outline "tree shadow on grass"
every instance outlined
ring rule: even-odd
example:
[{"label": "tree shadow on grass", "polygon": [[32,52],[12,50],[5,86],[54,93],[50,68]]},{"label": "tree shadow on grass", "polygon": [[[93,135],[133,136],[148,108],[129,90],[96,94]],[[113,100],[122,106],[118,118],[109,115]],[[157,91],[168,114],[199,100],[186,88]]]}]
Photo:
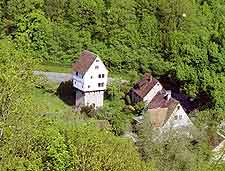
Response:
[{"label": "tree shadow on grass", "polygon": [[70,81],[61,82],[58,88],[57,89],[56,94],[62,101],[68,105],[73,106],[75,105],[75,87],[74,89],[72,80],[68,80]]}]

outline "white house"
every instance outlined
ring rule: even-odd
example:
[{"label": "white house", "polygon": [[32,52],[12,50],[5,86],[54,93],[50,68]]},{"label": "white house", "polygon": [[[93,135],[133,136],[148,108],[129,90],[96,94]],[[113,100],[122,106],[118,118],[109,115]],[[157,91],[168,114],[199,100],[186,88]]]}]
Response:
[{"label": "white house", "polygon": [[135,104],[141,101],[144,101],[146,105],[147,111],[145,115],[146,116],[135,117],[134,120],[138,123],[142,123],[147,119],[149,120],[152,127],[160,131],[161,132],[165,132],[174,128],[187,128],[192,125],[193,125],[191,121],[181,105],[178,101],[171,97],[171,91],[166,91],[159,82],[159,81],[155,79],[149,74],[145,74],[143,79],[137,82],[131,90],[129,91],[129,95],[133,104]]},{"label": "white house", "polygon": [[95,54],[89,51],[86,50],[81,53],[79,60],[75,63],[73,65],[73,85],[76,89],[76,100],[75,104],[77,107],[94,105],[95,108],[103,106],[104,95],[104,91],[106,90],[108,76],[108,72],[105,66],[99,57]]},{"label": "white house", "polygon": [[173,128],[187,128],[191,125],[193,125],[183,108],[178,101],[171,97],[170,92],[169,92],[165,90],[160,90],[157,94],[148,105],[148,109],[147,114],[151,124],[154,128],[158,128],[161,132],[165,132],[168,131]]}]

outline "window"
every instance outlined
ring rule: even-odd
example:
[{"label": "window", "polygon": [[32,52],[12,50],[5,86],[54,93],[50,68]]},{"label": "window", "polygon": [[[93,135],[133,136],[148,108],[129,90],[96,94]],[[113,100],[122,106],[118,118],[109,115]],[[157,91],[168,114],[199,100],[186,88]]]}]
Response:
[{"label": "window", "polygon": [[104,83],[98,83],[98,87],[104,87]]},{"label": "window", "polygon": [[96,61],[97,62],[99,62],[98,58]]},{"label": "window", "polygon": [[179,115],[179,120],[182,120],[182,115]]},{"label": "window", "polygon": [[76,72],[76,76],[78,76],[78,72]]},{"label": "window", "polygon": [[105,75],[104,74],[100,74],[99,73],[98,78],[104,78]]},{"label": "window", "polygon": [[92,79],[93,77],[94,76],[89,77]]},{"label": "window", "polygon": [[175,114],[174,120],[178,120],[178,116],[176,115]]},{"label": "window", "polygon": [[95,66],[95,69],[99,69],[99,66]]},{"label": "window", "polygon": [[90,88],[90,85],[88,85],[88,88]]}]

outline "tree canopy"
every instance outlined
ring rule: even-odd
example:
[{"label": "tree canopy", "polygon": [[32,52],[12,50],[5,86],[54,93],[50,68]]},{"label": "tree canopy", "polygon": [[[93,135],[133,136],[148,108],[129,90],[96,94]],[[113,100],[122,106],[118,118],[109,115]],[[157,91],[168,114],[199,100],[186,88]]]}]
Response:
[{"label": "tree canopy", "polygon": [[[154,170],[154,162],[159,170],[166,169],[184,170],[196,165],[198,170],[201,166],[195,163],[197,159],[195,150],[188,150],[185,143],[182,147],[187,155],[178,155],[170,153],[163,158],[153,152],[165,153],[176,148],[179,144],[176,140],[149,149],[145,149],[147,153],[152,153],[156,159],[152,160],[148,155],[146,161],[141,160],[135,147],[128,141],[114,135],[106,130],[99,130],[90,123],[86,124],[82,122],[75,126],[69,126],[39,114],[39,106],[35,106],[31,101],[30,94],[39,80],[32,75],[35,63],[52,64],[70,64],[77,59],[82,50],[88,49],[98,54],[103,60],[110,72],[130,75],[132,82],[137,74],[132,77],[129,73],[141,73],[150,72],[158,78],[166,77],[173,81],[176,89],[194,99],[207,100],[199,109],[196,121],[199,127],[206,127],[210,130],[215,130],[224,118],[225,107],[225,65],[225,1],[219,0],[93,0],[1,0],[0,5],[0,168],[4,170],[133,170]],[[123,100],[125,91],[121,91],[117,85],[110,85],[108,91],[108,100],[114,103],[107,102],[104,109],[99,112],[98,119],[108,119],[112,125],[113,134],[120,135],[127,128],[131,112],[126,111],[126,107]],[[205,165],[207,169],[211,167],[205,158],[208,155],[201,155],[200,164]],[[177,152],[181,154],[183,149],[177,148]],[[169,167],[163,168],[164,163]],[[170,163],[177,167],[170,167]],[[167,145],[168,149],[162,149]]]}]

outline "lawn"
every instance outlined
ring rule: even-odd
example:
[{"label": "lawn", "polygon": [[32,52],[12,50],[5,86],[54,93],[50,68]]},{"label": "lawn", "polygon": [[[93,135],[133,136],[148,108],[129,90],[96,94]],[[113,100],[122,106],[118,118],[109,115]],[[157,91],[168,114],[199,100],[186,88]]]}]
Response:
[{"label": "lawn", "polygon": [[108,124],[108,122],[107,121],[97,120],[94,118],[90,118],[83,114],[75,112],[73,109],[73,107],[66,104],[54,94],[46,92],[45,90],[36,88],[37,89],[34,89],[31,96],[33,104],[35,105],[36,109],[36,110],[40,115],[48,117],[51,119],[56,120],[67,126],[74,126],[82,123],[86,123],[90,124],[90,123],[94,124],[98,127],[105,127],[109,128],[109,126],[108,125],[104,126],[104,124]]},{"label": "lawn", "polygon": [[42,115],[48,116],[48,117],[62,121],[69,122],[75,122],[78,118],[79,117],[78,114],[73,111],[72,106],[70,106],[66,104],[61,100],[55,94],[46,92],[45,90],[36,88],[32,93],[32,101],[36,107],[36,110]]}]

